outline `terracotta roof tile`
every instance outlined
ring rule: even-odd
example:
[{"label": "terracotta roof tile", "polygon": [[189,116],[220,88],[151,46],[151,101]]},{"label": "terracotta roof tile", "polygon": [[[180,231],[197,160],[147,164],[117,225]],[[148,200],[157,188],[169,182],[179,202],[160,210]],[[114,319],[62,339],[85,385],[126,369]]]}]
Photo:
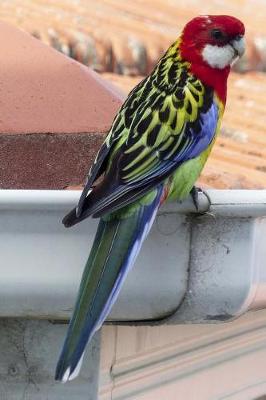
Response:
[{"label": "terracotta roof tile", "polygon": [[0,61],[0,102],[1,106],[0,127],[0,133],[47,133],[106,132],[121,101],[121,96],[116,89],[107,82],[102,80],[98,74],[73,60],[52,49],[24,32],[0,21],[0,46],[3,56]]},{"label": "terracotta roof tile", "polygon": [[0,18],[13,23],[32,33],[51,45],[100,71],[110,71],[135,74],[137,69],[140,75],[143,68],[149,70],[158,57],[176,37],[178,32],[188,20],[199,14],[230,14],[235,15],[242,19],[246,25],[249,48],[247,53],[248,57],[239,65],[240,69],[266,69],[265,49],[266,45],[266,26],[265,21],[266,5],[265,0],[211,0],[203,2],[199,0],[188,0],[184,1],[174,0],[137,0],[133,1],[129,0],[81,0],[77,1],[69,0],[24,0],[21,7],[21,0],[2,0],[0,6]]}]

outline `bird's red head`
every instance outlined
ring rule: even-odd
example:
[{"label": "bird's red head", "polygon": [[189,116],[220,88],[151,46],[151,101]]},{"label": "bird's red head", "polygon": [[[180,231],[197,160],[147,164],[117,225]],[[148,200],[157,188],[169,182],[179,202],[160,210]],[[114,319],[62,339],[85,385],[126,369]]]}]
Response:
[{"label": "bird's red head", "polygon": [[217,92],[220,98],[225,102],[226,96],[226,83],[232,62],[238,57],[243,55],[245,48],[243,36],[245,32],[244,24],[238,19],[231,16],[221,15],[206,15],[197,17],[187,23],[182,33],[180,47],[181,57],[191,64],[191,71],[201,79],[206,84],[213,87]]}]

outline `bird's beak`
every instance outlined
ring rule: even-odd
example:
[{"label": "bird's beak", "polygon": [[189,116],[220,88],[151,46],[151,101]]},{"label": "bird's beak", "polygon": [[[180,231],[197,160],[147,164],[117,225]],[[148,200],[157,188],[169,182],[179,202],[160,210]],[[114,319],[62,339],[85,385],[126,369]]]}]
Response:
[{"label": "bird's beak", "polygon": [[242,57],[245,51],[245,41],[244,37],[239,35],[240,36],[238,36],[230,42],[231,45],[234,50],[236,58],[237,57]]}]

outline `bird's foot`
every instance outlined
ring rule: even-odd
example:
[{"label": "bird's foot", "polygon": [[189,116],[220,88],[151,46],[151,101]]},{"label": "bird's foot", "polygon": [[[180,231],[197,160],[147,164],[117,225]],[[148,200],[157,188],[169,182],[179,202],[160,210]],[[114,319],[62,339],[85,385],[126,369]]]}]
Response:
[{"label": "bird's foot", "polygon": [[196,209],[196,211],[199,211],[199,192],[202,193],[202,189],[195,186],[194,185],[190,192],[190,194],[192,198],[193,203]]},{"label": "bird's foot", "polygon": [[199,194],[204,194],[207,199],[208,203],[209,203],[207,208],[205,212],[202,212],[205,214],[209,209],[211,204],[211,200],[208,194],[203,190],[202,189],[195,186],[194,185],[190,192],[190,194],[192,198],[193,203],[197,212],[200,212],[199,205]]}]

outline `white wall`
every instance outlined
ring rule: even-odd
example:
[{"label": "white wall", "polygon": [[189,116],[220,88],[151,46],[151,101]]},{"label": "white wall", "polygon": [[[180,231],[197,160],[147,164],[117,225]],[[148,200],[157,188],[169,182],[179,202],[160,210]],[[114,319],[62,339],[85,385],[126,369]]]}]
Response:
[{"label": "white wall", "polygon": [[126,327],[104,326],[102,333],[100,391],[100,400],[134,399],[139,400],[215,400],[219,399],[242,400],[253,400],[266,393],[266,311],[251,312],[237,320],[229,323],[216,325],[192,325],[145,327]]}]

